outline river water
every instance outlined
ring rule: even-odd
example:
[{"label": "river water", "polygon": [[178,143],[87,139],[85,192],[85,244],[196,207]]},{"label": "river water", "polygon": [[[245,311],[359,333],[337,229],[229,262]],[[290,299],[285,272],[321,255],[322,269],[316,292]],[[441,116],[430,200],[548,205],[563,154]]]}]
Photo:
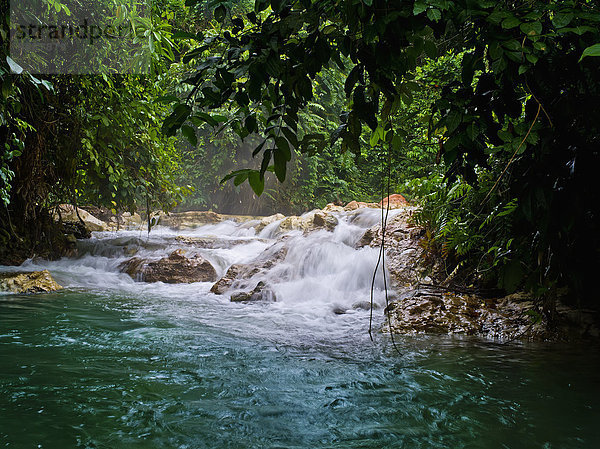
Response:
[{"label": "river water", "polygon": [[[377,330],[382,325],[385,299],[381,272],[376,281],[373,342],[369,337],[369,312],[352,306],[367,299],[378,252],[374,249],[353,249],[353,243],[378,217],[363,212],[342,217],[334,232],[320,231],[305,236],[293,231],[284,240],[289,252],[264,278],[276,293],[277,302],[237,304],[209,292],[212,283],[177,285],[136,283],[117,268],[133,252],[145,257],[160,257],[182,246],[190,254],[197,252],[211,261],[221,276],[232,263],[249,262],[277,239],[277,224],[256,235],[252,226],[227,222],[184,231],[158,229],[149,236],[141,232],[100,233],[80,246],[80,257],[53,262],[26,262],[20,270],[48,269],[66,289],[55,293],[34,296],[0,295],[0,447],[21,448],[540,448],[600,448],[600,352],[597,346],[509,343],[445,336],[396,336],[396,351],[389,337]],[[234,244],[192,249],[174,238],[183,234],[188,238],[205,237]]]}]

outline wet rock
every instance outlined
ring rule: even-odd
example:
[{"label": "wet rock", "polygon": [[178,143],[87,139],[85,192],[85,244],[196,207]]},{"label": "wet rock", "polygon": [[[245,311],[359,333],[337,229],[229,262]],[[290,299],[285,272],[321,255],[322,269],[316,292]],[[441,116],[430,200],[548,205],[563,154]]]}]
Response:
[{"label": "wet rock", "polygon": [[[411,225],[409,219],[414,208],[407,208],[388,222],[385,231],[386,257],[386,265],[390,273],[393,288],[401,289],[417,284],[427,277],[433,275],[437,268],[428,266],[425,262],[423,248],[419,243],[422,237],[422,229]],[[365,232],[357,244],[358,248],[367,246],[376,247],[381,246],[382,236],[381,224],[377,224]]]},{"label": "wet rock", "polygon": [[344,211],[344,207],[333,203],[328,203],[322,210],[325,212],[342,212]]},{"label": "wet rock", "polygon": [[285,258],[288,250],[284,242],[278,242],[266,249],[255,259],[251,262],[244,264],[235,264],[230,267],[225,275],[212,286],[211,292],[220,295],[232,288],[245,288],[247,281],[255,276],[260,276],[266,274],[268,270]]},{"label": "wet rock", "polygon": [[71,205],[67,204],[58,205],[57,211],[54,216],[55,220],[61,220],[64,222],[74,223],[81,222],[78,217],[80,217],[88,231],[92,232],[97,231],[104,231],[108,230],[108,225],[88,212],[80,208],[75,208]]},{"label": "wet rock", "polygon": [[167,214],[161,213],[159,217],[159,225],[166,226],[177,229],[188,228],[193,228],[201,225],[218,223],[224,220],[223,216],[212,211],[186,211],[188,212],[173,213]]},{"label": "wet rock", "polygon": [[119,265],[119,270],[122,272],[127,274],[135,280],[143,281],[141,273],[141,269],[148,260],[137,257],[133,257]]},{"label": "wet rock", "polygon": [[252,291],[246,292],[237,292],[232,294],[230,298],[231,302],[244,302],[265,301],[276,302],[276,296],[272,289],[266,285],[263,281],[260,281]]},{"label": "wet rock", "polygon": [[338,224],[338,219],[332,215],[326,213],[321,211],[316,211],[313,216],[312,221],[312,225],[314,229],[324,228],[332,232]]},{"label": "wet rock", "polygon": [[[352,309],[357,310],[371,310],[371,302],[369,301],[359,301],[352,304]],[[376,310],[380,308],[378,304],[374,302],[372,306],[373,309]]]},{"label": "wet rock", "polygon": [[218,237],[197,237],[177,236],[175,239],[180,243],[198,248],[211,249],[229,249],[235,246],[257,242],[267,242],[267,240],[261,239],[226,239]]},{"label": "wet rock", "polygon": [[215,294],[220,295],[224,294],[230,288],[233,283],[241,274],[245,270],[246,266],[241,264],[233,264],[228,270],[224,276],[220,279],[211,287],[210,291]]},{"label": "wet rock", "polygon": [[63,222],[62,226],[63,228],[63,233],[67,235],[73,235],[77,239],[88,239],[91,237],[91,233],[84,223],[82,223],[79,221],[75,221],[71,222]]},{"label": "wet rock", "polygon": [[350,211],[362,208],[376,208],[379,206],[375,203],[370,203],[354,201],[350,201],[343,209],[343,210],[348,211]]},{"label": "wet rock", "polygon": [[532,301],[526,301],[514,296],[495,299],[485,299],[472,295],[462,295],[425,289],[407,291],[401,299],[392,303],[386,310],[393,333],[403,334],[451,334],[474,335],[495,339],[510,340],[514,339],[543,340],[551,337],[546,324],[538,313]]},{"label": "wet rock", "polygon": [[56,291],[64,288],[58,284],[47,270],[24,273],[4,273],[0,274],[0,291],[1,291],[23,294],[49,292]]},{"label": "wet rock", "polygon": [[341,315],[346,314],[347,310],[343,307],[339,305],[335,305],[332,309],[332,312],[337,315]]},{"label": "wet rock", "polygon": [[183,250],[177,250],[170,254],[169,257],[154,261],[149,261],[135,257],[121,264],[120,268],[122,272],[126,273],[135,280],[152,283],[154,282],[175,283],[209,282],[214,281],[217,277],[214,267],[206,260],[200,256],[195,256],[191,258],[185,258]]},{"label": "wet rock", "polygon": [[265,227],[277,221],[284,219],[286,217],[282,214],[278,213],[267,217],[263,217],[260,221],[255,227],[255,230],[256,234],[260,233]]},{"label": "wet rock", "polygon": [[408,202],[402,195],[398,194],[392,194],[381,201],[378,205],[380,207],[387,207],[389,202],[389,209],[395,209],[404,207],[409,206]]},{"label": "wet rock", "polygon": [[357,244],[357,248],[361,248],[367,246],[371,246],[371,245],[374,241],[380,229],[380,225],[377,225],[373,227],[366,230]]}]

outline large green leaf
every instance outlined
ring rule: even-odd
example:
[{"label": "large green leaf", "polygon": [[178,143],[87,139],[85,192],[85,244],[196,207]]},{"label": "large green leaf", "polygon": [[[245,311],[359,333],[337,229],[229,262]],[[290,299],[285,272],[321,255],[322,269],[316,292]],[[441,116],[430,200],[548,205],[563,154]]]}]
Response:
[{"label": "large green leaf", "polygon": [[198,139],[196,134],[195,129],[188,125],[183,125],[181,128],[182,133],[184,136],[193,147],[196,147],[198,143]]},{"label": "large green leaf", "polygon": [[177,131],[183,124],[187,119],[191,113],[191,109],[188,105],[182,104],[178,104],[174,109],[172,113],[164,122],[163,126],[163,130],[167,136],[174,136]]},{"label": "large green leaf", "polygon": [[580,56],[579,62],[585,58],[585,57],[592,56],[596,57],[600,56],[600,43],[599,43],[597,44],[596,44],[586,48],[583,52],[581,58]]},{"label": "large green leaf", "polygon": [[23,73],[24,69],[18,64],[9,56],[6,56],[6,60],[12,73],[19,74]]},{"label": "large green leaf", "polygon": [[263,193],[264,189],[264,178],[261,177],[260,172],[256,171],[257,170],[253,170],[248,173],[248,180],[251,187],[257,196],[259,196]]}]

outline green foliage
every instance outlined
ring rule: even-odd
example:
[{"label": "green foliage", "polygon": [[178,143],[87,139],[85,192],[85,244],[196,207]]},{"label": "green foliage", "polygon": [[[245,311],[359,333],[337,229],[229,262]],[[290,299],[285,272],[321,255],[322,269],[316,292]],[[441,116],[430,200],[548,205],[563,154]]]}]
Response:
[{"label": "green foliage", "polygon": [[446,262],[449,274],[457,266],[461,266],[464,277],[461,281],[466,284],[479,283],[494,287],[499,287],[511,292],[521,285],[524,270],[515,270],[526,258],[521,248],[515,244],[515,233],[512,227],[518,205],[518,199],[514,198],[505,202],[500,198],[495,198],[482,208],[481,203],[487,191],[491,186],[492,178],[481,176],[482,188],[475,188],[460,178],[449,185],[439,173],[426,178],[417,178],[406,183],[406,189],[420,201],[421,207],[413,216],[414,222],[425,229],[426,233],[422,243],[432,260],[440,259]]},{"label": "green foliage", "polygon": [[[136,27],[139,46],[131,59],[133,65],[150,56],[155,74],[153,78],[133,75],[55,76],[38,79],[23,71],[8,55],[0,68],[0,78],[3,86],[2,107],[2,135],[4,148],[0,162],[0,193],[11,214],[24,220],[35,218],[40,210],[59,202],[88,203],[116,210],[135,209],[139,204],[170,209],[187,193],[187,189],[177,186],[174,181],[178,158],[174,140],[163,136],[161,128],[168,106],[152,100],[165,95],[173,80],[165,73],[158,75],[158,71],[164,71],[175,46],[167,35],[175,15],[170,7],[160,11],[160,20],[151,22],[140,16],[134,8],[127,8],[117,4],[118,19]],[[56,1],[50,4],[53,12],[71,15],[65,5]],[[6,23],[1,38],[8,39]]]},{"label": "green foliage", "polygon": [[[199,47],[188,53],[187,61],[196,61],[196,72],[188,81],[193,87],[186,104],[203,111],[224,107],[231,108],[234,127],[242,138],[257,130],[269,142],[256,150],[264,158],[259,173],[262,178],[273,161],[280,180],[289,162],[284,155],[288,146],[307,154],[323,154],[328,140],[318,133],[303,134],[298,125],[301,113],[314,100],[316,80],[325,68],[337,66],[345,75],[344,88],[348,106],[331,137],[375,178],[378,166],[390,160],[389,153],[405,155],[411,147],[406,138],[416,129],[409,110],[417,97],[426,95],[416,78],[427,57],[450,53],[462,56],[459,76],[442,86],[430,114],[428,136],[438,147],[449,188],[458,180],[472,186],[457,209],[456,200],[446,196],[447,208],[440,236],[459,257],[477,253],[503,254],[510,250],[497,223],[509,222],[522,262],[499,263],[510,286],[562,278],[578,288],[590,277],[589,265],[575,260],[583,260],[586,251],[598,256],[598,197],[593,175],[598,171],[598,114],[600,61],[595,55],[600,36],[600,12],[596,1],[509,2],[416,0],[410,1],[335,2],[331,1],[303,2],[283,1],[270,4],[256,0],[254,12],[237,18],[236,26],[230,26],[229,14],[219,14],[222,30],[198,38]],[[429,151],[412,151],[430,162],[434,147]],[[468,225],[471,229],[461,237],[459,230]]]}]

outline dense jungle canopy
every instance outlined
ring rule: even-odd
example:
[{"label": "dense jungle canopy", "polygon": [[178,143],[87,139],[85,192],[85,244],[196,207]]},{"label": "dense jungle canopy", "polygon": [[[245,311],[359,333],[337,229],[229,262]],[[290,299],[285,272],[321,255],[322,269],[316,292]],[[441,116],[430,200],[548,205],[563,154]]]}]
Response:
[{"label": "dense jungle canopy", "polygon": [[[260,0],[252,1],[156,0],[147,15],[140,14],[134,5],[142,1],[103,0],[109,19],[136,29],[137,48],[125,58],[132,66],[120,73],[43,75],[24,71],[9,47],[11,31],[8,1],[3,0],[1,80],[0,233],[2,262],[19,259],[15,254],[56,256],[63,234],[52,231],[51,209],[62,203],[100,206],[117,212],[177,208],[256,214],[271,212],[298,213],[335,201],[378,200],[389,191],[403,194],[421,207],[413,219],[426,230],[423,243],[432,261],[441,261],[456,284],[532,290],[537,296],[551,298],[559,287],[568,286],[576,300],[594,304],[590,295],[600,251],[598,174],[600,169],[600,7],[596,1],[382,0]],[[57,19],[71,16],[66,0],[44,0],[50,15]],[[148,73],[136,74],[143,65]]]}]

